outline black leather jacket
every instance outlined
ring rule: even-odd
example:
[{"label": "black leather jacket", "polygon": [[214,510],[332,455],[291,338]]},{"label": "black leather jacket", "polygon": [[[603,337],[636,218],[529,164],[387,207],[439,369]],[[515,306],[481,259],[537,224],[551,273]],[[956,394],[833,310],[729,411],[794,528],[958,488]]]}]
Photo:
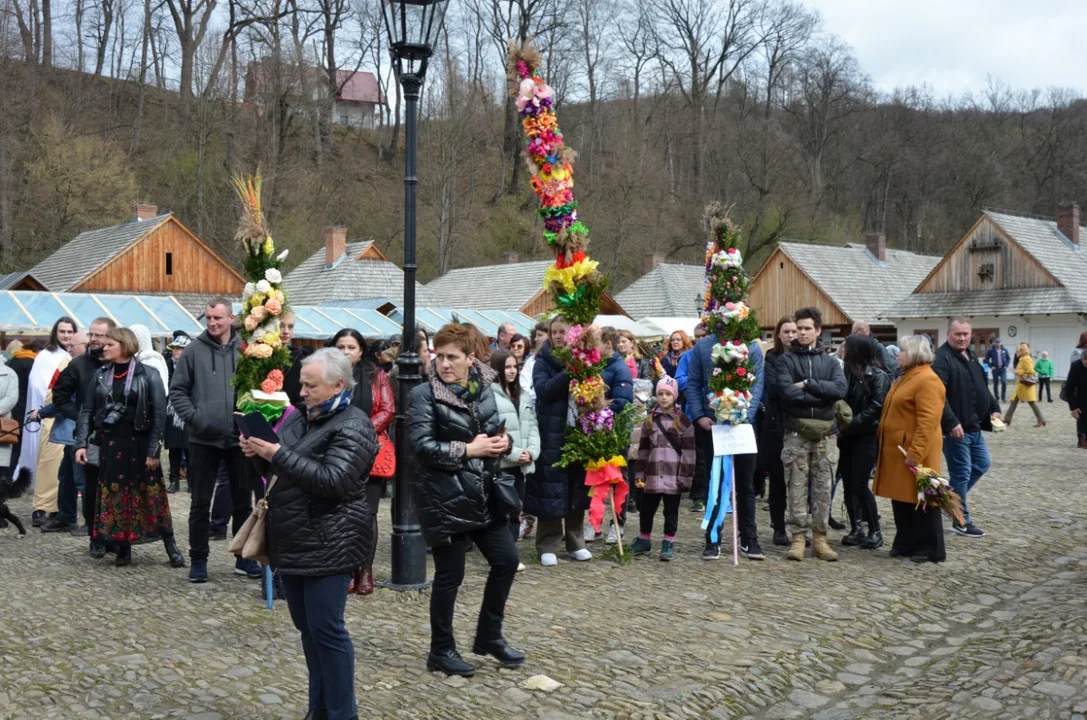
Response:
[{"label": "black leather jacket", "polygon": [[880,368],[867,367],[862,380],[849,372],[848,377],[848,388],[846,400],[853,412],[853,418],[850,424],[840,430],[839,438],[859,438],[863,436],[873,436],[878,428],[884,401],[891,384],[891,376]]},{"label": "black leather jacket", "polygon": [[303,410],[294,412],[279,429],[280,447],[269,463],[253,457],[257,469],[264,477],[278,476],[267,498],[266,528],[270,560],[277,571],[285,574],[319,576],[349,573],[364,565],[372,548],[371,519],[366,499],[366,483],[378,449],[377,438],[369,418],[356,407],[348,407],[310,423]]},{"label": "black leather jacket", "polygon": [[464,403],[433,372],[428,382],[413,388],[408,416],[408,439],[418,465],[413,484],[417,505],[417,514],[426,542],[433,547],[447,542],[452,535],[487,527],[496,519],[489,503],[490,487],[487,478],[497,471],[497,459],[466,458],[466,445],[481,433],[490,434],[498,429],[500,419],[491,384],[497,376],[494,370],[476,360],[476,367],[484,388],[476,403]]},{"label": "black leather jacket", "polygon": [[[148,456],[157,458],[160,453],[166,418],[166,397],[163,383],[155,369],[138,362],[134,366],[134,374],[130,392],[136,396],[134,426],[135,433],[148,435]],[[113,384],[113,364],[106,364],[95,371],[85,392],[84,400],[77,425],[75,448],[86,448],[92,433],[102,428],[108,405],[113,401],[111,395]]]}]

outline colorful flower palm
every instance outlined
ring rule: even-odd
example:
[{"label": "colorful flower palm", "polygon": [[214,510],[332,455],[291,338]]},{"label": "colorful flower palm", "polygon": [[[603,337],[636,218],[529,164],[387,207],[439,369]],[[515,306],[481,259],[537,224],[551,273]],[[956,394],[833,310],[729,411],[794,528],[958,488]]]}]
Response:
[{"label": "colorful flower palm", "polygon": [[566,348],[555,351],[571,378],[570,391],[578,413],[578,421],[568,431],[559,466],[578,466],[586,469],[586,485],[591,486],[590,522],[598,529],[603,517],[603,503],[609,487],[615,487],[614,501],[621,505],[628,489],[620,473],[632,429],[632,406],[615,415],[610,408],[601,374],[605,363],[601,355],[600,330],[592,324],[599,312],[600,299],[608,283],[598,270],[599,263],[588,256],[589,229],[578,219],[573,166],[577,154],[566,146],[554,111],[552,90],[540,74],[541,55],[531,43],[521,47],[511,45],[508,61],[508,77],[526,139],[525,151],[532,189],[539,199],[544,239],[556,254],[555,263],[545,271],[544,286],[553,296],[557,310],[569,324]]},{"label": "colorful flower palm", "polygon": [[235,190],[243,206],[242,218],[235,236],[246,251],[245,269],[248,279],[242,298],[242,324],[239,332],[243,338],[242,355],[233,381],[239,393],[238,408],[244,412],[259,411],[271,422],[279,418],[289,402],[288,396],[282,392],[284,377],[282,369],[289,363],[289,351],[280,338],[280,317],[289,310],[286,294],[281,286],[283,280],[281,266],[287,251],[276,256],[274,243],[267,228],[261,205],[261,178],[258,171],[257,177],[234,177]]}]

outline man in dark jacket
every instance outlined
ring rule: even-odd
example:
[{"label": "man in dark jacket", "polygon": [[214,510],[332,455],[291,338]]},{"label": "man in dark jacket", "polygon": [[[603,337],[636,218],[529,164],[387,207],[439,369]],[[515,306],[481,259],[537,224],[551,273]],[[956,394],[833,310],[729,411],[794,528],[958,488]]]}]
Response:
[{"label": "man in dark jacket", "polygon": [[[70,420],[77,421],[85,400],[87,388],[97,370],[103,365],[102,354],[106,334],[117,326],[111,318],[101,317],[93,320],[88,329],[87,351],[73,359],[58,377],[53,390],[55,412]],[[85,524],[83,528],[75,528],[73,535],[87,535],[94,522],[97,494],[97,465],[88,464],[82,467],[84,480],[82,512]],[[54,522],[62,525],[60,529],[75,521],[76,488],[74,483],[62,482],[58,488],[58,506],[65,508]],[[105,551],[105,544],[91,539],[90,552],[92,556],[101,557]],[[74,456],[74,446],[67,446],[65,450],[65,462]],[[44,531],[54,531],[50,523],[42,527]]]},{"label": "man in dark jacket", "polygon": [[1009,351],[1003,346],[1001,338],[995,338],[992,345],[985,355],[985,360],[991,370],[993,386],[993,395],[999,398],[1000,402],[1006,402],[1006,389],[1007,385],[1006,374],[1011,362]]},{"label": "man in dark jacket", "polygon": [[[704,481],[708,482],[709,466],[713,460],[712,428],[716,423],[715,411],[705,401],[710,392],[709,381],[713,371],[712,349],[720,341],[712,335],[700,340],[684,357],[689,356],[688,364],[686,401],[688,416],[696,426],[696,443],[702,443],[701,453],[707,476]],[[754,486],[754,477],[757,454],[734,455],[734,478],[737,500],[736,516],[740,543],[739,553],[752,560],[764,560],[764,555],[757,538],[756,505]],[[749,359],[753,366],[755,382],[751,389],[753,401],[748,410],[746,423],[754,426],[758,415],[758,400],[761,396],[764,382],[764,359],[761,347],[756,340],[749,344]],[[720,543],[712,541],[708,531],[702,559],[711,560],[720,558]],[[705,482],[702,488],[703,498],[707,495]]]},{"label": "man in dark jacket", "polygon": [[946,386],[946,399],[941,423],[944,436],[944,451],[951,486],[961,497],[965,524],[953,523],[952,530],[965,537],[983,537],[985,533],[972,523],[967,503],[967,494],[990,467],[991,462],[982,431],[992,431],[992,419],[1001,419],[1000,406],[996,399],[989,391],[984,371],[971,350],[972,328],[967,318],[957,317],[950,321],[946,343],[936,351],[932,368]]},{"label": "man in dark jacket", "polygon": [[593,555],[585,546],[585,513],[589,504],[583,469],[554,467],[562,453],[566,429],[573,424],[575,416],[569,397],[570,378],[552,349],[565,347],[566,322],[560,315],[552,319],[549,327],[550,339],[539,351],[533,370],[537,414],[541,443],[541,452],[534,474],[526,479],[525,513],[537,517],[536,547],[543,567],[557,566],[557,554],[564,539],[567,552],[571,560],[590,561]]},{"label": "man in dark jacket", "polygon": [[[238,434],[233,421],[235,394],[233,383],[241,342],[233,327],[234,317],[231,300],[217,297],[208,303],[205,313],[207,328],[183,352],[176,364],[169,396],[174,411],[189,430],[190,448],[188,472],[192,493],[189,524],[191,566],[189,582],[206,583],[210,514],[217,471],[221,462],[226,462],[233,510],[233,531],[236,535],[252,511],[251,492],[243,487],[245,460],[238,445]],[[259,565],[238,556],[234,572],[258,579],[262,575]]]},{"label": "man in dark jacket", "polygon": [[[796,312],[797,337],[779,364],[776,380],[781,397],[786,430],[782,460],[785,469],[788,501],[788,521],[793,543],[787,554],[788,560],[803,560],[807,530],[812,530],[812,547],[815,557],[829,561],[837,560],[838,556],[830,547],[826,538],[830,510],[832,481],[839,456],[836,440],[836,402],[845,398],[848,387],[843,370],[836,358],[826,353],[821,341],[821,313],[817,308],[807,307]],[[809,472],[811,476],[811,507],[809,512],[808,490]]]}]

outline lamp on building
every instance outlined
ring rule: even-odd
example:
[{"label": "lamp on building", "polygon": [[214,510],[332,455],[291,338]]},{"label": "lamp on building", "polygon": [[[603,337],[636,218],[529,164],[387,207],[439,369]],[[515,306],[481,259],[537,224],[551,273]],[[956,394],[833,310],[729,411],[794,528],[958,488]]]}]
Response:
[{"label": "lamp on building", "polygon": [[399,389],[396,419],[396,469],[393,504],[392,577],[384,586],[399,590],[423,589],[427,584],[425,546],[417,518],[409,484],[415,473],[415,464],[408,443],[405,411],[411,390],[421,382],[420,359],[416,349],[415,303],[416,267],[416,247],[417,135],[418,103],[429,59],[433,53],[433,43],[444,21],[446,0],[383,0],[383,14],[394,72],[403,89],[405,108],[404,282],[403,301],[402,350],[398,357]]}]

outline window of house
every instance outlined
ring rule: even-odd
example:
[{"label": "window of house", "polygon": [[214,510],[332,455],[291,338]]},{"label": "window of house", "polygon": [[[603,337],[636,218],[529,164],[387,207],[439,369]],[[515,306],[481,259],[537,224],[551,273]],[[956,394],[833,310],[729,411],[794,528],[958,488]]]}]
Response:
[{"label": "window of house", "polygon": [[339,117],[339,124],[344,125],[348,125],[348,116],[345,114],[341,114]]},{"label": "window of house", "polygon": [[165,260],[166,274],[169,276],[173,274],[172,257],[172,252],[167,252],[165,256]]}]

